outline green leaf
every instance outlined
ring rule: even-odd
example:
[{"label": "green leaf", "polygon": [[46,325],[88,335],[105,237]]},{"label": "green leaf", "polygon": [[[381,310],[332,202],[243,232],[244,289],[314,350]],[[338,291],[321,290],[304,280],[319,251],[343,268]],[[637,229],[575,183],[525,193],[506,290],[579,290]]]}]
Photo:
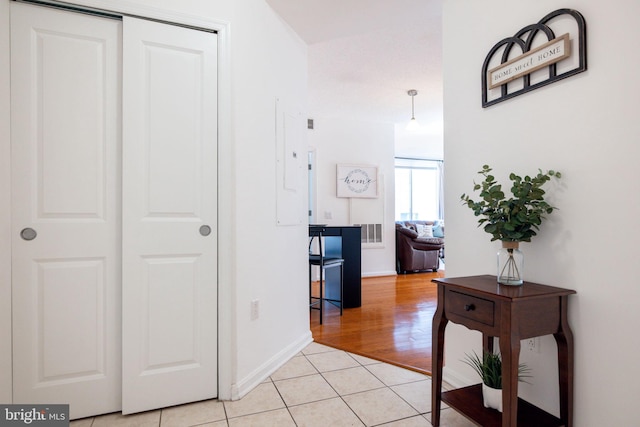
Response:
[{"label": "green leaf", "polygon": [[[465,358],[463,362],[470,366],[480,377],[481,381],[488,386],[493,388],[500,389],[502,388],[502,364],[500,354],[496,353],[484,352],[482,358],[474,352],[471,354],[465,354]],[[527,365],[521,363],[518,367],[518,380],[526,383],[525,378],[532,378],[530,374],[531,370]]]},{"label": "green leaf", "polygon": [[545,215],[552,213],[556,209],[544,201],[545,192],[541,187],[553,177],[558,179],[562,176],[559,171],[551,170],[544,172],[539,168],[536,176],[525,175],[524,179],[512,172],[508,175],[512,183],[511,190],[512,197],[508,198],[502,190],[502,185],[496,182],[494,176],[490,174],[492,168],[488,165],[483,165],[482,170],[477,173],[485,178],[479,184],[474,182],[473,192],[479,191],[480,200],[476,201],[472,200],[468,194],[463,193],[461,197],[462,203],[471,209],[475,216],[481,217],[478,221],[479,226],[484,224],[484,230],[492,236],[491,240],[513,240],[530,241],[531,237],[536,235],[532,228],[538,229]]}]

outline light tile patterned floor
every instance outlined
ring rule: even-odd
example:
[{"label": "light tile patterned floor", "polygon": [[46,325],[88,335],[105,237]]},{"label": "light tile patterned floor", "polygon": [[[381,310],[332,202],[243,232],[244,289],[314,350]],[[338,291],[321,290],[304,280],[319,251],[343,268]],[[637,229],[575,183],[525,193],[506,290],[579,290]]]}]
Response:
[{"label": "light tile patterned floor", "polygon": [[[71,427],[188,427],[192,426],[221,427],[281,427],[398,426],[407,427],[430,426],[430,409],[431,384],[430,377],[394,366],[318,344],[312,343],[283,366],[268,379],[237,402],[211,400],[126,416],[118,413],[73,421]],[[475,425],[450,409],[443,409],[440,424],[444,427],[470,427]]]}]

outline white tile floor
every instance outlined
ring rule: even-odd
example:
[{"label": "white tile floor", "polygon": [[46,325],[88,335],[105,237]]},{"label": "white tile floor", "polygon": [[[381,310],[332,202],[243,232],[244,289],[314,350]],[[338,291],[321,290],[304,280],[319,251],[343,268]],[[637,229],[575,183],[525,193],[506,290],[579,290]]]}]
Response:
[{"label": "white tile floor", "polygon": [[[306,426],[315,427],[359,426],[430,426],[430,408],[431,384],[430,377],[394,366],[318,344],[312,343],[242,399],[237,401],[225,401],[211,400],[127,416],[117,413],[73,421],[71,427],[168,427],[172,426],[243,427],[247,426],[266,427]],[[450,409],[443,409],[441,419],[442,427],[469,427],[475,425]]]}]

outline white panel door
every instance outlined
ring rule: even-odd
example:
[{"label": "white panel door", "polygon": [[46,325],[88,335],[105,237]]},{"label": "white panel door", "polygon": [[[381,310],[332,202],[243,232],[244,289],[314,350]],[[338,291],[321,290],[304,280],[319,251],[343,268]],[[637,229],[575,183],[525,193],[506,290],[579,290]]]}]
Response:
[{"label": "white panel door", "polygon": [[69,403],[73,418],[119,410],[121,403],[121,341],[120,282],[121,278],[120,235],[120,93],[121,21],[113,20],[11,2],[12,243],[14,403]]},{"label": "white panel door", "polygon": [[123,39],[123,382],[123,412],[128,413],[215,397],[217,393],[217,303],[216,201],[217,83],[217,41],[216,34],[125,17]]}]

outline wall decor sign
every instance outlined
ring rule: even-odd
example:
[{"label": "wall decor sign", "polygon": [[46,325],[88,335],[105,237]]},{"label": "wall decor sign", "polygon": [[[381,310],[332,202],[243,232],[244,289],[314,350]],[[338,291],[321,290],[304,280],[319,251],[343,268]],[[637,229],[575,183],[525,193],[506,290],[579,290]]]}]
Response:
[{"label": "wall decor sign", "polygon": [[570,46],[569,33],[550,41],[539,47],[515,58],[501,65],[489,70],[489,89],[493,89],[544,67],[560,61],[570,56]]},{"label": "wall decor sign", "polygon": [[[546,15],[538,23],[526,26],[517,32],[514,36],[505,38],[492,47],[484,61],[482,68],[482,106],[487,107],[587,70],[586,51],[586,23],[583,16],[578,11],[570,9],[560,9]],[[564,35],[556,37],[556,33]]]},{"label": "wall decor sign", "polygon": [[378,178],[377,167],[366,165],[351,165],[339,164],[337,167],[337,197],[354,198],[376,198],[378,195]]}]

